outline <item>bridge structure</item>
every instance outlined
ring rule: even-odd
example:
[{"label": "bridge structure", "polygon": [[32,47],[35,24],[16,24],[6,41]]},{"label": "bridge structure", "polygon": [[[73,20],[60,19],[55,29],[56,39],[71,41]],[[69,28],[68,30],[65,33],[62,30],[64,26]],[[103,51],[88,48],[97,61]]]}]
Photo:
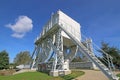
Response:
[{"label": "bridge structure", "polygon": [[93,62],[94,68],[98,68],[111,80],[118,80],[119,78],[114,74],[113,69],[114,71],[114,66],[112,62],[112,57],[95,45],[92,41],[93,40],[84,37],[84,39],[82,36],[80,28],[81,28],[80,24],[71,18],[61,11],[60,10],[53,14],[52,14],[50,19],[46,25],[44,26],[42,31],[35,41],[35,48],[32,55],[33,61],[31,64],[31,69],[35,69],[39,71],[49,71],[50,75],[53,76],[57,76],[66,75],[71,73],[71,71],[69,68],[69,64],[74,58],[77,53],[80,53],[86,56],[86,60],[87,59],[92,62]]}]

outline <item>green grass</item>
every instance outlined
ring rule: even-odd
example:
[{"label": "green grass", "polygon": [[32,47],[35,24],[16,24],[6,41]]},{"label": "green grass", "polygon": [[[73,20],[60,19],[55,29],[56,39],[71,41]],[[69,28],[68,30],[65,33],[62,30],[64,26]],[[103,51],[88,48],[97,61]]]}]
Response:
[{"label": "green grass", "polygon": [[[120,74],[117,74],[118,77],[120,77]],[[120,80],[120,78],[118,79]]]},{"label": "green grass", "polygon": [[80,71],[73,71],[72,74],[71,74],[64,76],[60,77],[56,77],[48,76],[49,75],[44,73],[38,72],[27,72],[14,75],[8,76],[0,76],[0,80],[70,80],[75,78],[84,74],[84,72]]},{"label": "green grass", "polygon": [[81,71],[72,71],[72,73],[68,75],[64,76],[61,77],[65,80],[70,80],[82,75],[86,74],[85,73]]}]

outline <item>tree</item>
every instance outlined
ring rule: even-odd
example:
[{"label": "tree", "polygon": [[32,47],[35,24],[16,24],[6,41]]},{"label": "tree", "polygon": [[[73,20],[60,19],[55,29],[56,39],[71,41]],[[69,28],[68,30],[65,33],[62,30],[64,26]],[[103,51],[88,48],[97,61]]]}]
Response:
[{"label": "tree", "polygon": [[23,65],[28,64],[31,62],[31,57],[29,51],[24,51],[19,53],[18,53],[14,59],[14,63],[17,65],[25,64]]},{"label": "tree", "polygon": [[0,69],[8,69],[9,67],[9,57],[8,53],[4,50],[5,51],[1,51],[0,54]]},{"label": "tree", "polygon": [[[119,55],[120,51],[118,48],[112,46],[112,47],[108,45],[110,44],[103,42],[100,44],[102,45],[101,48],[103,50],[108,54],[113,57],[113,64],[118,65],[116,66],[120,66],[120,53]],[[103,54],[103,57],[106,58],[107,58],[106,55]],[[101,52],[100,50],[99,52]]]}]

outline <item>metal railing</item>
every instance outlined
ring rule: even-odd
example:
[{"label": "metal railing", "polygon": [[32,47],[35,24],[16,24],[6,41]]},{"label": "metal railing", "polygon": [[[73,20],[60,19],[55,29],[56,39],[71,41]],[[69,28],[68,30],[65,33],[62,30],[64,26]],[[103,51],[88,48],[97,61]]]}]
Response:
[{"label": "metal railing", "polygon": [[[85,54],[87,58],[88,57],[93,63],[95,63],[96,66],[110,79],[114,80],[118,80],[119,79],[112,71],[113,69],[111,68],[114,68],[112,61],[112,57],[99,48],[95,45],[93,46],[97,47],[92,49],[94,49],[92,53],[88,48],[83,45],[81,41],[79,41],[78,37],[77,39],[75,35],[72,35],[75,34],[81,34],[79,32],[75,32],[73,34],[67,29],[69,27],[73,28],[73,26],[71,27],[72,26],[62,21],[61,22],[60,24],[59,22],[59,27],[72,39],[75,44],[79,46],[79,48],[81,51],[81,52]],[[103,61],[108,65],[106,65],[101,61]],[[103,53],[106,57],[105,59],[103,55]],[[103,60],[98,60],[101,59]],[[98,51],[99,50],[101,51]]]}]

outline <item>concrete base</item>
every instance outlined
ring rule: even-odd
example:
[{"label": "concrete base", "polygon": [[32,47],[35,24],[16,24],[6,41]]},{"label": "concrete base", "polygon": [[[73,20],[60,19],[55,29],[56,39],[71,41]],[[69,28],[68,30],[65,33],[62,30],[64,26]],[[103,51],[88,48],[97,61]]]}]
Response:
[{"label": "concrete base", "polygon": [[54,71],[50,71],[49,75],[50,73],[50,76],[54,76],[54,77],[58,76],[62,76],[66,75],[71,74],[71,70],[64,70],[60,71],[56,70]]},{"label": "concrete base", "polygon": [[99,68],[93,63],[92,63],[94,71],[95,70],[99,70]]},{"label": "concrete base", "polygon": [[31,70],[37,70],[37,68],[31,68]]},{"label": "concrete base", "polygon": [[58,77],[58,70],[54,71],[50,71],[49,75],[52,76],[56,77],[57,75]]},{"label": "concrete base", "polygon": [[65,70],[64,72],[64,76],[65,75],[71,74],[71,70]]}]

